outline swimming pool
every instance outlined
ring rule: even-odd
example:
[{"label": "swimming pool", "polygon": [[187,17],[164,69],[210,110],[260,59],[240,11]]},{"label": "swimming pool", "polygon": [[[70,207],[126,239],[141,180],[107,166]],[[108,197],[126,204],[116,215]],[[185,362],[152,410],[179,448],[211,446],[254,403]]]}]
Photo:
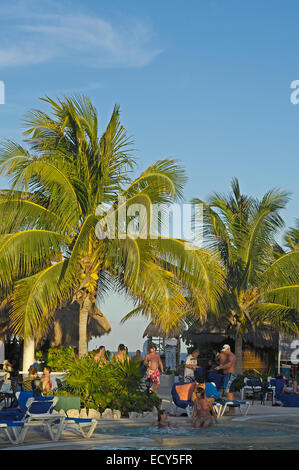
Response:
[{"label": "swimming pool", "polygon": [[[97,432],[106,439],[111,436],[113,439],[113,444],[110,448],[107,442],[103,441],[103,446],[95,446],[94,449],[126,449],[130,450],[137,449],[168,449],[237,450],[243,449],[250,450],[299,449],[299,427],[295,426],[295,428],[284,426],[280,423],[254,423],[246,422],[242,423],[231,422],[227,423],[220,423],[209,428],[205,429],[196,429],[185,423],[177,428],[160,429],[143,423],[137,424],[119,424],[103,425],[98,428]],[[139,442],[133,442],[136,438]]]}]

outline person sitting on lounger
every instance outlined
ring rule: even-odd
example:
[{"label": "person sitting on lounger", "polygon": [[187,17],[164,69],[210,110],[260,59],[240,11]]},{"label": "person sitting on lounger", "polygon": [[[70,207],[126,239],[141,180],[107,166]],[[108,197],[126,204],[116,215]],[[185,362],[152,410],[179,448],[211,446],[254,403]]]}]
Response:
[{"label": "person sitting on lounger", "polygon": [[29,375],[23,379],[23,383],[22,385],[23,391],[30,391],[38,388],[42,388],[41,384],[41,380],[39,379],[36,367],[31,366],[29,370]]},{"label": "person sitting on lounger", "polygon": [[293,381],[289,379],[285,384],[283,388],[282,393],[289,394],[293,393],[294,394],[299,394],[299,386],[298,386],[296,381],[294,379]]},{"label": "person sitting on lounger", "polygon": [[51,367],[47,366],[45,366],[43,370],[43,374],[41,378],[42,388],[43,394],[48,394],[50,391],[52,387],[52,384],[50,376],[51,371]]}]

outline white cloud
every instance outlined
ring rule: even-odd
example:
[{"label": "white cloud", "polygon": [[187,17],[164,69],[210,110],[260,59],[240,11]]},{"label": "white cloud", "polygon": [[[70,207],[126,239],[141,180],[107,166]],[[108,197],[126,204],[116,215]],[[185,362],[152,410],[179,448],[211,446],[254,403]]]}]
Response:
[{"label": "white cloud", "polygon": [[[0,67],[12,67],[62,61],[66,63],[76,63],[86,66],[103,68],[112,67],[139,67],[149,64],[162,50],[153,46],[153,34],[150,28],[141,20],[124,17],[120,20],[108,20],[103,18],[80,13],[60,10],[59,14],[53,14],[49,2],[42,12],[33,8],[29,11],[25,7],[26,2],[19,2],[20,8],[0,5]],[[31,7],[35,2],[30,2]]]}]

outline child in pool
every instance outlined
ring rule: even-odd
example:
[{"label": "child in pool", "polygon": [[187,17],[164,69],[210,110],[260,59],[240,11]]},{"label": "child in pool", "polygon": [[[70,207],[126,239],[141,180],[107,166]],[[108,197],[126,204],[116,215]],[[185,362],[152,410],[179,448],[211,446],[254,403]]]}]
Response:
[{"label": "child in pool", "polygon": [[195,427],[197,428],[202,427],[206,428],[212,424],[212,416],[214,417],[216,424],[217,422],[216,417],[211,401],[206,398],[204,390],[199,388],[196,392],[196,399],[194,403],[193,419],[195,419]]},{"label": "child in pool", "polygon": [[153,426],[164,427],[177,427],[178,425],[179,424],[169,423],[167,420],[167,416],[168,418],[167,412],[163,409],[158,411],[158,420],[153,423]]}]

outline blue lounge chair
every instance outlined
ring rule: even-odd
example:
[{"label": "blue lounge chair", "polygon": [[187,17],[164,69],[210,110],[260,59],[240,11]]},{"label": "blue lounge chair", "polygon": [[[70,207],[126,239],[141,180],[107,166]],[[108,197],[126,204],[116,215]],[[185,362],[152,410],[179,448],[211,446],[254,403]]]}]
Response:
[{"label": "blue lounge chair", "polygon": [[[28,406],[30,405],[31,414],[30,421],[32,427],[38,418],[36,410],[38,406],[40,413],[47,412],[47,414],[51,414],[51,418],[48,417],[48,426],[52,425],[50,430],[48,427],[51,438],[54,437],[52,427],[60,423],[62,415],[53,412],[57,398],[56,396],[54,403],[54,396],[44,396],[34,397],[34,391],[16,392],[18,403],[18,408],[11,408],[4,410],[0,410],[0,421],[11,422],[23,422],[28,416]],[[62,428],[59,432],[61,433],[67,427],[70,429],[76,428],[84,438],[89,438],[93,433],[98,422],[97,420],[89,418],[78,418],[64,417]],[[28,430],[23,431],[22,437],[24,438]],[[48,404],[43,405],[42,402],[48,402]],[[35,414],[35,420],[32,414],[33,411]],[[56,440],[60,437],[59,435],[54,439]]]},{"label": "blue lounge chair", "polygon": [[0,430],[4,431],[4,432],[6,436],[12,444],[16,444],[20,443],[20,429],[24,427],[25,423],[21,421],[0,421]]},{"label": "blue lounge chair", "polygon": [[[222,417],[226,411],[227,407],[238,407],[241,413],[241,406],[245,406],[244,416],[247,415],[250,403],[246,401],[241,401],[235,400],[231,401],[220,398],[219,393],[215,384],[211,382],[205,382],[205,393],[208,398],[214,397],[213,407],[217,417],[218,418]],[[178,393],[178,387],[184,385],[188,385],[185,383],[175,383],[172,388],[171,392],[174,404],[180,408],[186,409],[187,414],[190,418],[192,414],[193,403],[191,400],[191,396],[186,400],[181,400]]]},{"label": "blue lounge chair", "polygon": [[[68,425],[72,425],[70,429],[74,426],[80,433],[83,438],[90,438],[93,433],[98,423],[99,422],[95,419],[87,418],[78,418],[66,417],[64,423],[64,429],[66,429]],[[88,428],[86,432],[84,428]]]},{"label": "blue lounge chair", "polygon": [[[191,396],[188,396],[188,400],[182,400],[179,395],[179,387],[183,386],[187,386],[188,387],[184,387],[188,390],[192,390],[192,386],[194,386],[195,388],[196,383],[184,382],[176,382],[172,387],[171,392],[173,403],[179,408],[185,409],[187,414],[190,418],[192,414],[193,404],[191,400]],[[187,395],[190,395],[188,391]],[[192,391],[191,394],[192,396]]]},{"label": "blue lounge chair", "polygon": [[294,393],[283,393],[282,391],[284,387],[285,383],[285,379],[276,379],[275,390],[275,399],[276,401],[280,401],[283,405],[283,407],[299,407],[299,395]]},{"label": "blue lounge chair", "polygon": [[[178,382],[173,385],[171,392],[173,403],[178,407],[186,410],[188,417],[192,417],[194,403],[191,399],[193,391],[196,385],[195,383],[193,390],[189,382]],[[215,398],[215,402],[213,403],[213,407],[217,416],[219,415],[220,409],[222,406],[222,404],[218,403],[217,400],[220,399],[218,391],[214,383],[206,382],[205,385],[205,393],[208,398],[213,397]],[[179,388],[187,385],[186,389],[189,396],[187,400],[182,400],[179,395]],[[190,390],[189,393],[187,386]]]},{"label": "blue lounge chair", "polygon": [[208,398],[213,397],[215,400],[213,404],[214,409],[218,418],[222,417],[226,411],[227,407],[238,407],[241,413],[241,406],[246,406],[244,414],[245,417],[247,415],[250,404],[249,402],[241,400],[242,401],[235,400],[231,401],[220,398],[219,393],[215,384],[211,382],[205,382],[205,393]]},{"label": "blue lounge chair", "polygon": [[[30,426],[41,426],[47,429],[52,440],[57,441],[60,437],[64,425],[65,417],[62,415],[56,414],[52,414],[52,412],[58,399],[57,397],[45,397],[41,396],[36,398],[32,396],[34,392],[17,392],[16,395],[18,402],[18,407],[0,411],[0,419],[1,427],[5,432],[11,443],[19,444],[23,442]],[[13,437],[9,431],[10,429],[13,433]]]},{"label": "blue lounge chair", "polygon": [[[67,428],[71,429],[74,427],[79,431],[82,437],[87,438],[91,437],[93,433],[98,422],[97,420],[89,418],[79,418],[65,417],[62,429],[63,432],[67,425],[73,425]],[[17,393],[18,402],[21,409],[24,414],[27,407],[28,399],[33,398],[34,392],[29,390],[28,392],[23,392]],[[53,396],[40,396],[35,399],[40,401],[44,400],[46,401],[55,399]],[[53,413],[53,420],[55,423],[55,416],[57,416],[57,413]],[[54,409],[55,405],[50,408],[50,413],[52,413]],[[55,404],[58,398],[56,397]],[[0,413],[0,420],[1,418],[1,411]],[[87,428],[87,431],[83,430]]]}]

